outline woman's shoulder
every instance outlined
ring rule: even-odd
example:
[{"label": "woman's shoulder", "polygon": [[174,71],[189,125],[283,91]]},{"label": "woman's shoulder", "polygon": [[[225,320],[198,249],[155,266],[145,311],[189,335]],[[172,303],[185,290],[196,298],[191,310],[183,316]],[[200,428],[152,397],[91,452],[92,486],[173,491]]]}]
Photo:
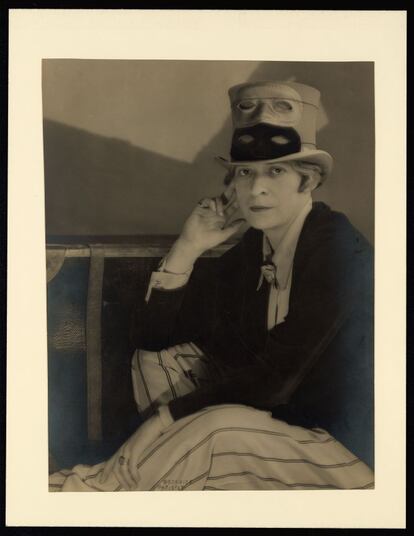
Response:
[{"label": "woman's shoulder", "polygon": [[301,235],[302,242],[313,248],[340,248],[349,249],[353,251],[370,250],[372,249],[371,245],[364,235],[353,225],[348,217],[343,213],[332,209],[323,202],[314,202],[310,213],[305,221]]},{"label": "woman's shoulder", "polygon": [[312,273],[329,274],[341,273],[344,269],[353,273],[370,272],[373,264],[373,251],[371,245],[358,229],[354,226],[346,215],[340,212],[332,210],[323,203],[315,203],[303,227],[298,243],[295,258],[296,268],[300,267],[300,271],[307,270]]}]

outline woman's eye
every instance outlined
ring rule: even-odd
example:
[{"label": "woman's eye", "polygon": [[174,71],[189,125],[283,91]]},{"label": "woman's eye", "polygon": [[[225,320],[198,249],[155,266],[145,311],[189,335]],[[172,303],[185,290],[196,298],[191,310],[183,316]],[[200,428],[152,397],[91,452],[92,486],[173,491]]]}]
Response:
[{"label": "woman's eye", "polygon": [[270,175],[272,176],[276,176],[281,174],[285,170],[281,167],[274,167],[270,168]]},{"label": "woman's eye", "polygon": [[250,176],[251,172],[251,170],[247,168],[242,168],[238,170],[237,175],[241,177],[243,177]]}]

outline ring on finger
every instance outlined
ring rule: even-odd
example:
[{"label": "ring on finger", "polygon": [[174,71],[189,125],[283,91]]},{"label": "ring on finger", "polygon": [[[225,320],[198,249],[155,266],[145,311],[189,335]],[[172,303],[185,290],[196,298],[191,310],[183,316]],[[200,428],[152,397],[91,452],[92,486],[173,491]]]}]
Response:
[{"label": "ring on finger", "polygon": [[203,198],[198,201],[198,205],[203,208],[209,208],[209,199],[207,198]]}]

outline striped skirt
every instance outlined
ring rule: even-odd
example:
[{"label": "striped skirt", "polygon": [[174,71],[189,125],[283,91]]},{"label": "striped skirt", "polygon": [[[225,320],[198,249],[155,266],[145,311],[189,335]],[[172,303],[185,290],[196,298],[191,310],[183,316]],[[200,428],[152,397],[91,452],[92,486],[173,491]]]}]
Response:
[{"label": "striped skirt", "polygon": [[[139,490],[249,490],[314,489],[373,489],[374,477],[372,470],[323,429],[307,429],[272,418],[271,413],[240,404],[227,404],[208,407],[173,423],[158,439],[141,453],[137,468],[139,476]],[[132,361],[132,379],[138,411],[148,415],[160,404],[187,393],[202,383],[207,373],[206,360],[194,344],[184,344],[158,352],[136,351]],[[112,474],[102,485],[100,478],[106,462],[91,466],[81,465],[49,475],[49,491],[123,491],[122,487]]]}]

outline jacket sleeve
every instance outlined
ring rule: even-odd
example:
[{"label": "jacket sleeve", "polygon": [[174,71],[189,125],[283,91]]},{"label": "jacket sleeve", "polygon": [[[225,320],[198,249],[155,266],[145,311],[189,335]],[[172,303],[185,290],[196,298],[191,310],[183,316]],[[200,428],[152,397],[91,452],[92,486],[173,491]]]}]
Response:
[{"label": "jacket sleeve", "polygon": [[219,258],[210,259],[198,258],[187,283],[179,288],[171,289],[164,289],[153,287],[149,296],[148,302],[140,304],[133,314],[131,330],[133,343],[135,347],[152,351],[157,351],[181,343],[193,341],[201,342],[211,336],[213,328],[213,321],[216,317],[217,298],[219,275],[221,266],[237,255],[237,244]]},{"label": "jacket sleeve", "polygon": [[365,246],[361,248],[356,234],[342,236],[333,229],[312,250],[306,260],[302,273],[297,274],[296,297],[290,296],[297,304],[291,308],[284,323],[278,325],[268,332],[263,351],[258,354],[252,364],[232,371],[231,375],[177,399],[169,403],[171,414],[176,419],[199,410],[204,406],[226,403],[239,403],[263,409],[285,408],[298,386],[311,368],[315,366],[320,356],[350,316],[359,299],[364,299],[360,289],[371,276],[371,264],[370,253]]}]

